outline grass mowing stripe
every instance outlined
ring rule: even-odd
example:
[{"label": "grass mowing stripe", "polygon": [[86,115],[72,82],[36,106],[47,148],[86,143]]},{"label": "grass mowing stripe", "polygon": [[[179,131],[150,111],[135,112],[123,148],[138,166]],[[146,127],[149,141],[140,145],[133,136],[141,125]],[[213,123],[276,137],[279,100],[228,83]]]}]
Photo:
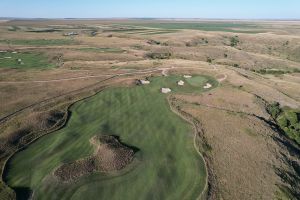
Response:
[{"label": "grass mowing stripe", "polygon": [[[119,199],[192,199],[198,197],[205,185],[205,165],[193,147],[193,138],[192,128],[184,120],[173,113],[170,109],[165,95],[159,92],[160,87],[171,87],[174,92],[191,93],[200,93],[204,91],[203,85],[192,86],[188,83],[183,87],[177,86],[176,81],[183,78],[178,76],[171,76],[167,77],[157,77],[151,78],[151,84],[146,86],[127,88],[116,88],[107,90],[95,96],[75,104],[71,109],[72,115],[66,126],[57,132],[44,136],[24,150],[14,155],[7,165],[8,175],[4,178],[12,188],[31,188],[34,192],[35,198],[42,199]],[[120,136],[121,140],[127,144],[139,148],[135,161],[124,169],[110,174],[96,173],[79,178],[76,182],[61,184],[52,174],[54,169],[63,163],[83,158],[91,154],[93,149],[88,140],[96,134],[112,134]],[[216,80],[205,77],[213,86],[217,86]],[[29,169],[24,173],[24,169]]]}]

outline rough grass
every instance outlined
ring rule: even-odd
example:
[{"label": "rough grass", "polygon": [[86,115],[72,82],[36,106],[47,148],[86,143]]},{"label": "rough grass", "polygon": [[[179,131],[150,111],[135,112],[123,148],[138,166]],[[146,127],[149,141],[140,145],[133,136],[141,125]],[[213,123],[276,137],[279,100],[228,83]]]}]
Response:
[{"label": "rough grass", "polygon": [[92,47],[89,47],[85,48],[81,48],[77,50],[88,52],[103,53],[123,53],[124,51],[123,49],[119,48],[100,48]]},{"label": "rough grass", "polygon": [[23,40],[17,39],[15,40],[0,40],[0,43],[5,43],[13,45],[20,45],[37,46],[48,46],[65,45],[70,45],[79,43],[75,41],[70,39],[43,39],[27,40]]},{"label": "rough grass", "polygon": [[[68,123],[63,129],[43,137],[23,151],[16,154],[8,163],[5,179],[10,186],[16,189],[23,188],[31,188],[34,192],[35,198],[42,199],[140,199],[196,199],[204,188],[206,173],[203,161],[197,153],[193,145],[193,132],[191,127],[183,120],[171,111],[165,95],[159,92],[160,87],[169,87],[178,92],[202,92],[202,87],[195,87],[189,84],[180,88],[175,82],[183,77],[171,76],[165,78],[159,77],[151,78],[151,84],[146,86],[138,86],[131,88],[117,88],[107,90],[91,98],[82,101],[74,105],[71,109],[72,115]],[[92,155],[93,149],[88,141],[98,133],[118,135],[123,142],[141,149],[136,155],[135,161],[126,168],[116,173],[109,174],[97,173],[81,178],[72,184],[61,184],[51,175],[55,169],[62,164]]]},{"label": "rough grass", "polygon": [[[55,67],[55,64],[50,63],[48,59],[45,55],[41,53],[31,52],[20,52],[18,53],[6,52],[4,53],[0,53],[0,68],[11,68],[24,69],[41,68],[39,69],[51,68]],[[18,61],[18,59],[21,59],[21,62]]]}]

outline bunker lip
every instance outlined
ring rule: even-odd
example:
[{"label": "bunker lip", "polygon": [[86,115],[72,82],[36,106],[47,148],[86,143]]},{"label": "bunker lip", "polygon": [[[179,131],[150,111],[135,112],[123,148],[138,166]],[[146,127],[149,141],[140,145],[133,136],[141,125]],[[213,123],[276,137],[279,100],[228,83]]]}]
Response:
[{"label": "bunker lip", "polygon": [[121,142],[118,136],[110,135],[97,135],[90,139],[90,143],[94,146],[94,154],[86,158],[80,159],[73,162],[64,164],[55,169],[53,174],[59,181],[66,182],[70,182],[79,178],[83,176],[88,175],[95,172],[100,172],[107,173],[120,170],[124,168],[133,161],[134,155],[139,149],[127,145]]}]

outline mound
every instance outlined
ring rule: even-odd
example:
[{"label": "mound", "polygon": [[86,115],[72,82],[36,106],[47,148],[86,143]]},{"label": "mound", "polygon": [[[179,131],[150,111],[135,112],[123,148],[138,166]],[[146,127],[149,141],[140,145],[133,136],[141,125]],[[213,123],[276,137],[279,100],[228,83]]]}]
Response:
[{"label": "mound", "polygon": [[63,165],[56,169],[54,173],[55,176],[62,181],[67,182],[78,178],[82,176],[90,174],[94,172],[107,172],[119,170],[125,168],[128,164],[132,162],[135,151],[127,146],[126,146],[119,141],[117,137],[105,135],[106,136],[96,136],[92,138],[90,142],[95,146],[95,152],[92,156],[69,163]]}]

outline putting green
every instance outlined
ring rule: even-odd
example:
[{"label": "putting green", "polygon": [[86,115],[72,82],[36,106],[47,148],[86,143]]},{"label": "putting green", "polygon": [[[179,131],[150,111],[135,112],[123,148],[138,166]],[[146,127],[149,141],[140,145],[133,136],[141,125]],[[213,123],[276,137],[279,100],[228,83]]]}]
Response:
[{"label": "putting green", "polygon": [[202,86],[203,88],[203,85],[207,85],[205,84],[209,82],[209,78],[202,76],[194,76],[191,78],[186,79],[187,82],[191,85],[197,87],[198,85],[198,87]]},{"label": "putting green", "polygon": [[[171,111],[165,96],[159,92],[160,87],[171,87],[174,92],[202,92],[204,87],[195,87],[189,84],[182,87],[177,86],[176,81],[183,78],[178,76],[151,78],[151,85],[139,86],[128,88],[114,88],[103,91],[95,96],[79,102],[70,108],[72,114],[70,119],[64,128],[41,138],[26,149],[16,154],[7,164],[5,179],[8,185],[18,191],[18,196],[25,196],[28,189],[33,190],[35,199],[161,199],[196,199],[204,189],[206,177],[205,164],[193,146],[193,131],[190,125]],[[111,134],[120,136],[122,142],[140,149],[136,154],[133,162],[123,170],[109,174],[96,173],[80,178],[75,182],[62,184],[53,177],[53,171],[63,163],[70,162],[92,155],[93,149],[89,141],[95,134]],[[215,80],[210,79],[214,86],[218,85]]]}]

